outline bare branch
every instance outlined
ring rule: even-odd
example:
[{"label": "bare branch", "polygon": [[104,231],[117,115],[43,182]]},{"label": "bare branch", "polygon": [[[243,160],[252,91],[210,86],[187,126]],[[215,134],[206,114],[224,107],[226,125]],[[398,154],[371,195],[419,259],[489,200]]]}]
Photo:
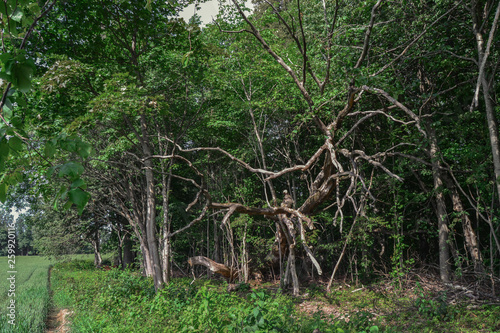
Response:
[{"label": "bare branch", "polygon": [[196,223],[202,220],[205,215],[206,215],[208,208],[208,204],[206,204],[203,208],[202,212],[200,214],[197,218],[193,220],[185,226],[169,234],[168,237],[172,237],[179,233],[180,233],[194,225]]},{"label": "bare branch", "polygon": [[313,223],[311,219],[305,215],[299,210],[294,209],[286,207],[273,207],[265,208],[249,207],[239,203],[211,203],[207,206],[212,209],[217,209],[219,210],[228,209],[228,211],[225,215],[223,221],[224,225],[226,223],[228,218],[235,212],[250,215],[258,215],[270,217],[285,214],[290,214],[294,215],[303,220],[307,222],[309,228],[313,230]]},{"label": "bare branch", "polygon": [[376,160],[374,156],[370,156],[365,153],[364,151],[358,150],[354,150],[353,153],[349,152],[345,149],[341,149],[343,150],[339,150],[345,155],[348,156],[354,153],[358,155],[355,159],[361,158],[365,160],[371,164],[381,169],[385,172],[390,176],[403,183],[403,179],[397,175],[396,175],[389,170],[381,163]]},{"label": "bare branch", "polygon": [[[493,41],[496,28],[497,28],[500,15],[500,1],[498,3],[493,23],[490,32],[487,43],[486,50],[483,51],[481,48],[482,45],[478,45],[479,56],[480,64],[479,73],[475,90],[473,101],[471,107],[471,109],[478,106],[479,91],[482,79],[483,79],[486,63],[490,53],[491,45]],[[475,35],[479,34],[479,31],[475,29]]]},{"label": "bare branch", "polygon": [[326,148],[326,145],[322,145],[316,152],[307,162],[306,164],[302,165],[297,165],[293,167],[286,168],[278,172],[273,173],[273,174],[265,179],[266,181],[269,180],[276,178],[284,174],[295,171],[305,171],[309,169],[317,160],[319,158]]},{"label": "bare branch", "polygon": [[416,125],[420,133],[426,138],[427,136],[426,132],[421,128],[420,123],[420,118],[414,113],[409,109],[401,103],[391,96],[388,93],[381,89],[368,87],[369,86],[361,86],[363,90],[382,95],[383,96],[389,101],[395,105],[409,115],[416,123]]},{"label": "bare branch", "polygon": [[370,22],[365,34],[363,49],[363,50],[354,68],[359,68],[368,53],[370,36],[374,25],[375,18],[375,14],[382,1],[383,0],[378,0],[376,4],[372,7],[371,16]]},{"label": "bare branch", "polygon": [[382,114],[387,115],[382,111],[371,111],[364,117],[360,119],[352,126],[351,127],[347,133],[346,133],[335,143],[334,147],[338,147],[341,143],[355,131],[358,126],[366,120],[373,117],[378,114]]}]

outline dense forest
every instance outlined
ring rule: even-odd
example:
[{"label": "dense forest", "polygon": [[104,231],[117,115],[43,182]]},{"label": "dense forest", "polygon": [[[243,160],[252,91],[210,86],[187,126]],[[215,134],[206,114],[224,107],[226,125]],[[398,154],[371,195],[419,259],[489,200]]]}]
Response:
[{"label": "dense forest", "polygon": [[381,278],[399,279],[412,270],[432,270],[444,284],[470,280],[496,296],[500,274],[500,147],[497,120],[500,115],[500,59],[499,2],[491,0],[376,0],[362,1],[340,0],[254,0],[252,11],[236,0],[221,3],[219,15],[205,26],[196,15],[187,23],[178,15],[191,1],[154,1],[96,0],[56,1],[4,0],[0,5],[1,34],[0,197],[2,201],[0,243],[5,243],[11,208],[22,213],[17,219],[18,253],[55,256],[92,250],[97,268],[102,265],[102,252],[113,252],[116,265],[135,267],[154,280],[155,290],[163,289],[178,274],[221,276],[230,281],[275,280],[296,296],[305,281],[323,281],[329,290],[335,278],[364,283]]}]

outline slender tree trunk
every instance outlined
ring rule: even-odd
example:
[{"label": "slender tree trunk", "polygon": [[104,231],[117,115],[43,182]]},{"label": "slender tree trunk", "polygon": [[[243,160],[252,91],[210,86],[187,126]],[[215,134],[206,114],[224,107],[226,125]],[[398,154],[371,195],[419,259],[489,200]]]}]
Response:
[{"label": "slender tree trunk", "polygon": [[439,259],[440,277],[443,282],[448,283],[450,280],[450,265],[449,261],[450,257],[450,253],[448,243],[448,237],[449,231],[447,221],[447,215],[445,202],[443,192],[443,182],[441,170],[439,151],[436,134],[431,125],[427,122],[426,126],[430,144],[428,153],[429,153],[432,165],[432,170],[434,185],[434,193],[436,204],[436,214],[438,219],[439,241]]},{"label": "slender tree trunk", "polygon": [[453,204],[453,209],[458,215],[462,223],[466,244],[466,246],[471,257],[474,265],[474,269],[476,273],[480,273],[484,272],[484,267],[483,262],[479,248],[477,237],[473,229],[471,220],[465,211],[460,197],[456,187],[453,183],[449,177],[445,177],[446,184],[450,192],[450,194]]},{"label": "slender tree trunk", "polygon": [[123,259],[122,264],[123,269],[125,269],[133,264],[134,260],[134,255],[132,251],[132,242],[127,234],[124,236],[123,247]]},{"label": "slender tree trunk", "polygon": [[294,297],[299,295],[299,282],[296,270],[296,265],[295,248],[294,246],[290,246],[289,250],[289,254],[287,264],[287,270],[290,272],[292,280],[292,287]]},{"label": "slender tree trunk", "polygon": [[286,222],[287,216],[279,216],[280,223],[280,227],[284,234],[286,238],[288,245],[288,253],[287,264],[285,269],[284,278],[281,283],[282,287],[288,286],[291,278],[292,285],[293,295],[298,296],[299,294],[299,283],[296,270],[296,266],[295,247],[296,243],[295,238],[293,232],[289,226],[293,226],[292,225],[291,221]]},{"label": "slender tree trunk", "polygon": [[100,251],[100,246],[99,233],[97,232],[94,238],[91,242],[93,247],[94,253],[94,264],[96,268],[101,268],[102,264],[102,257]]},{"label": "slender tree trunk", "polygon": [[[495,13],[492,6],[490,13],[494,13],[493,23],[490,30],[488,39],[485,46],[484,35],[485,31],[481,30],[487,26],[488,15],[484,14],[478,14],[483,10],[478,6],[482,6],[480,2],[475,1],[471,5],[471,15],[473,23],[473,31],[475,36],[478,53],[478,62],[479,68],[477,85],[473,103],[477,105],[477,96],[479,87],[482,88],[485,105],[488,128],[494,168],[495,181],[499,202],[500,200],[500,145],[497,121],[490,91],[490,85],[488,81],[488,77],[494,77],[495,73],[493,68],[493,73],[488,73],[488,59],[495,36],[495,32],[498,27],[500,15],[500,1],[497,5]],[[481,16],[484,21],[479,21]]]},{"label": "slender tree trunk", "polygon": [[493,160],[495,180],[499,202],[500,200],[500,147],[499,142],[498,126],[494,108],[489,92],[490,88],[486,78],[483,76],[482,83],[482,87],[485,103],[487,120],[491,147]]},{"label": "slender tree trunk", "polygon": [[164,237],[163,242],[162,256],[163,278],[164,282],[168,284],[170,282],[172,274],[171,259],[171,239],[168,234],[170,233],[168,231],[167,233],[167,237]]},{"label": "slender tree trunk", "polygon": [[[172,275],[171,260],[171,244],[170,227],[171,229],[169,214],[169,199],[172,175],[170,169],[167,178],[165,169],[164,160],[161,161],[162,181],[162,187],[163,209],[163,222],[161,230],[162,237],[161,241],[161,245],[162,252],[161,254],[163,279],[165,283],[169,283]],[[160,152],[163,154],[164,152]]]},{"label": "slender tree trunk", "polygon": [[140,239],[140,247],[142,255],[142,263],[143,267],[144,275],[148,277],[152,277],[153,275],[152,262],[151,263],[150,253],[148,248],[147,243],[144,239]]},{"label": "slender tree trunk", "polygon": [[118,251],[116,265],[121,268],[122,266],[123,268],[123,241],[121,238],[119,241],[118,247]]},{"label": "slender tree trunk", "polygon": [[248,261],[249,263],[249,258],[247,250],[247,245],[246,241],[247,233],[248,222],[245,222],[245,225],[242,240],[242,256],[241,254],[242,260],[242,273],[240,277],[240,278],[244,283],[248,283],[249,279],[249,268]]}]

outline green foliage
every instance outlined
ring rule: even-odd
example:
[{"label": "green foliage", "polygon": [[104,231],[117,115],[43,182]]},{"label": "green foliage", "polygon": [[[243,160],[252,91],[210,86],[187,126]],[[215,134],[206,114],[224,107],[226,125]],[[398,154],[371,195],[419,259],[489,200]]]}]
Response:
[{"label": "green foliage", "polygon": [[446,320],[449,319],[448,307],[446,293],[444,292],[439,293],[437,297],[433,298],[428,294],[425,293],[419,283],[417,281],[416,289],[415,293],[416,293],[417,298],[415,302],[415,306],[417,307],[419,313],[424,316],[431,318],[438,318]]},{"label": "green foliage", "polygon": [[356,315],[348,322],[338,321],[332,324],[327,317],[319,313],[309,317],[297,312],[293,299],[284,295],[271,293],[264,290],[251,290],[243,298],[240,293],[229,293],[218,287],[199,281],[193,284],[186,279],[175,280],[155,294],[152,281],[130,271],[113,270],[107,271],[93,270],[91,261],[73,260],[68,262],[56,264],[53,270],[53,279],[54,299],[59,300],[61,306],[74,308],[75,313],[71,318],[72,332],[149,332],[153,329],[160,332],[310,332],[317,328],[324,332],[368,332],[377,332],[376,326],[370,325],[371,318],[366,312]]}]

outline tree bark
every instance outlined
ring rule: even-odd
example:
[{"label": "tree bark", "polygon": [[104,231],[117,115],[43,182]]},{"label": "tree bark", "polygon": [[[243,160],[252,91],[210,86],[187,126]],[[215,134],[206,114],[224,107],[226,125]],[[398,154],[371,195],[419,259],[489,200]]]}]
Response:
[{"label": "tree bark", "polygon": [[482,23],[479,19],[481,15],[477,12],[481,11],[480,7],[480,2],[476,2],[471,5],[471,15],[473,23],[473,30],[476,41],[478,53],[478,79],[475,97],[474,95],[473,105],[477,105],[477,98],[479,87],[482,88],[489,134],[494,168],[495,182],[497,189],[498,198],[500,203],[500,144],[497,121],[495,113],[495,109],[492,102],[490,92],[490,85],[488,81],[488,76],[494,77],[495,73],[487,73],[486,69],[491,46],[493,41],[500,16],[500,2],[498,3],[492,25],[486,45],[485,44],[482,30],[486,24],[488,18],[486,14],[483,18],[484,20]]},{"label": "tree bark", "polygon": [[134,261],[134,254],[132,251],[132,241],[131,241],[129,236],[125,234],[123,244],[123,258],[122,262],[123,266],[123,269],[125,269],[132,265]]},{"label": "tree bark", "polygon": [[93,247],[94,253],[94,264],[96,268],[101,268],[102,264],[102,257],[100,251],[100,245],[99,234],[100,233],[96,232],[95,236],[91,241],[91,243]]},{"label": "tree bark", "polygon": [[474,265],[474,269],[476,273],[480,273],[484,272],[484,267],[483,262],[479,248],[477,237],[473,229],[471,220],[468,215],[465,211],[460,197],[456,187],[453,183],[449,177],[445,177],[445,179],[447,186],[450,191],[450,195],[453,203],[453,209],[458,215],[461,221],[464,233],[467,248],[472,259]]},{"label": "tree bark", "polygon": [[140,123],[142,135],[140,139],[141,144],[144,155],[146,158],[144,162],[145,169],[146,183],[146,227],[147,245],[150,255],[151,260],[154,283],[156,291],[162,287],[164,282],[159,255],[157,239],[156,238],[156,211],[155,188],[155,184],[153,170],[153,160],[149,158],[152,154],[150,149],[148,135],[146,116],[143,112],[140,117]]},{"label": "tree bark", "polygon": [[234,281],[239,275],[239,271],[231,268],[223,264],[218,263],[206,257],[202,256],[197,256],[188,258],[188,263],[191,267],[195,265],[201,265],[209,269],[213,273],[221,275],[227,279],[230,283]]},{"label": "tree bark", "polygon": [[434,129],[428,121],[426,125],[428,137],[430,142],[430,146],[428,151],[431,161],[434,186],[434,193],[436,204],[436,213],[438,220],[439,242],[439,264],[441,281],[448,283],[450,280],[450,265],[449,261],[450,255],[448,243],[448,236],[449,232],[448,228],[446,207],[443,192],[443,180],[441,172],[441,168],[439,151],[436,134]]},{"label": "tree bark", "polygon": [[167,178],[166,174],[165,165],[165,161],[161,159],[162,183],[163,213],[163,222],[161,230],[162,239],[161,240],[161,260],[163,277],[163,281],[168,284],[170,281],[172,275],[171,258],[171,240],[169,210],[169,203],[170,193],[172,174],[170,168],[170,164],[166,166],[169,170]]}]

